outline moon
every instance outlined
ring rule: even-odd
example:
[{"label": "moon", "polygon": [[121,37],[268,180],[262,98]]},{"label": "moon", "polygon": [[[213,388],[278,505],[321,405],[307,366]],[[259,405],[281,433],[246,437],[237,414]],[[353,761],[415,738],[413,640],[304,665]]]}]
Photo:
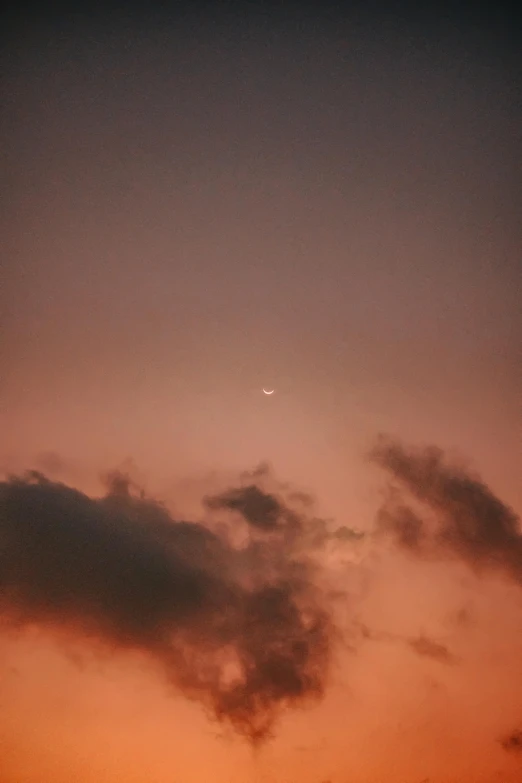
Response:
[{"label": "moon", "polygon": [[269,395],[273,394],[275,390],[275,389],[270,390],[266,390],[264,387],[263,390],[264,394]]}]

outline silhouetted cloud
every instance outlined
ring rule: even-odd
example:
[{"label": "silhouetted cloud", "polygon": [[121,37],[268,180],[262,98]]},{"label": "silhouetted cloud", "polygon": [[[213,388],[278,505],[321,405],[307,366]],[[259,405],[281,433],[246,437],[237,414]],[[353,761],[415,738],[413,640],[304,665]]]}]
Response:
[{"label": "silhouetted cloud", "polygon": [[270,494],[264,492],[254,484],[229,490],[218,496],[205,498],[208,508],[219,509],[227,509],[240,512],[248,523],[263,530],[274,530],[278,524],[286,522],[287,511],[275,497]]},{"label": "silhouetted cloud", "polygon": [[407,640],[409,647],[416,653],[421,656],[431,658],[441,663],[448,664],[454,664],[457,660],[454,655],[450,652],[446,646],[422,634],[421,636]]},{"label": "silhouetted cloud", "polygon": [[423,634],[416,637],[406,638],[402,635],[386,631],[381,631],[371,628],[365,623],[358,621],[354,621],[353,627],[365,641],[406,644],[413,652],[422,657],[431,658],[441,663],[448,664],[453,664],[457,662],[457,659],[446,646]]},{"label": "silhouetted cloud", "polygon": [[508,752],[513,753],[517,753],[522,754],[522,730],[516,730],[500,741],[501,746]]},{"label": "silhouetted cloud", "polygon": [[240,546],[233,544],[224,531],[216,532],[201,523],[174,520],[165,507],[140,493],[123,474],[108,475],[106,495],[95,500],[79,491],[33,472],[0,483],[0,614],[20,624],[38,622],[96,636],[112,647],[141,651],[154,657],[164,668],[167,676],[186,696],[200,700],[219,720],[226,721],[254,743],[268,736],[281,710],[323,695],[330,658],[333,624],[314,581],[316,567],[303,549],[293,546],[301,530],[305,541],[307,525],[316,523],[252,484],[207,499],[207,505],[223,515],[233,510],[242,516],[245,536]]},{"label": "silhouetted cloud", "polygon": [[522,585],[522,537],[518,518],[514,512],[496,497],[480,477],[472,475],[461,467],[449,464],[440,449],[433,447],[418,450],[408,449],[394,441],[381,439],[371,455],[373,460],[388,471],[391,475],[409,494],[413,501],[422,505],[428,512],[429,521],[399,494],[392,492],[378,515],[378,528],[392,535],[399,546],[419,555],[455,556],[461,559],[478,572],[487,569],[497,569],[516,582]]},{"label": "silhouetted cloud", "polygon": [[346,526],[341,526],[334,531],[331,535],[331,539],[337,539],[338,541],[342,541],[353,542],[361,540],[365,537],[365,532],[355,530]]}]

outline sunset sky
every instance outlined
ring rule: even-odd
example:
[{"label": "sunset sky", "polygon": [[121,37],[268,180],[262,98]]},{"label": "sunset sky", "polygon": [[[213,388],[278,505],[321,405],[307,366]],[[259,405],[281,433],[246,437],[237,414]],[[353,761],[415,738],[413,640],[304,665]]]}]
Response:
[{"label": "sunset sky", "polygon": [[[429,783],[517,783],[522,777],[522,466],[522,244],[520,64],[507,19],[400,17],[382,12],[345,14],[329,5],[279,13],[180,3],[177,14],[157,10],[13,19],[3,47],[4,107],[0,129],[3,153],[0,369],[0,541],[8,541],[0,555],[0,783]],[[91,606],[90,578],[101,566],[85,565],[86,593],[42,575],[51,562],[58,572],[72,555],[52,525],[59,507],[89,551],[89,532],[108,519],[111,557],[141,558],[135,539],[117,526],[149,520],[135,496],[114,501],[110,470],[119,470],[169,509],[173,520],[192,519],[197,530],[224,520],[229,526],[222,560],[197,560],[202,572],[215,567],[224,602],[203,607],[216,622],[230,588],[239,605],[249,597],[235,535],[261,536],[254,578],[290,580],[289,563],[304,569],[294,599],[326,612],[335,626],[322,698],[288,706],[275,720],[274,737],[254,750],[232,723],[217,720],[205,700],[188,692],[186,684],[215,642],[199,624],[187,670],[167,683],[160,655],[141,625],[122,640],[119,603],[113,617]],[[28,468],[84,493],[73,502],[62,488],[19,487],[8,477]],[[441,535],[422,533],[386,491],[390,480]],[[229,490],[261,483],[262,523]],[[41,513],[43,542],[58,556],[46,558],[26,533]],[[296,518],[300,537],[322,530],[321,546],[288,541]],[[158,611],[158,619],[175,637],[185,616]],[[157,535],[150,551],[179,546]],[[292,497],[289,487],[313,496],[314,506]],[[73,597],[65,615],[56,608],[69,589]],[[282,526],[273,534],[268,497]],[[195,544],[188,543],[189,568],[196,567]],[[382,432],[392,440],[370,455]],[[441,461],[423,450],[432,445],[442,449]],[[266,462],[269,474],[244,476]],[[259,640],[273,632],[259,621]]]}]

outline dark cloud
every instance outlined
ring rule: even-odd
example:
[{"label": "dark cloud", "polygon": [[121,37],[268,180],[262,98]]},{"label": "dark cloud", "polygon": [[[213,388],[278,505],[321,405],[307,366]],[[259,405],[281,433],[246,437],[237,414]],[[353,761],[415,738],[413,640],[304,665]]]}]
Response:
[{"label": "dark cloud", "polygon": [[508,752],[513,753],[522,754],[522,730],[516,730],[501,740],[501,746]]},{"label": "dark cloud", "polygon": [[306,540],[307,518],[290,509],[283,501],[253,485],[231,490],[206,502],[222,515],[232,510],[242,515],[245,535],[240,547],[225,536],[200,523],[174,520],[167,509],[135,489],[127,477],[117,473],[107,476],[107,493],[96,500],[66,485],[53,482],[36,472],[0,482],[0,614],[15,623],[44,623],[97,637],[113,648],[136,650],[152,656],[163,667],[168,679],[188,697],[198,699],[213,714],[255,743],[268,735],[282,709],[322,696],[325,686],[334,628],[314,580],[316,568],[304,550],[294,548],[295,532],[301,529]]},{"label": "dark cloud", "polygon": [[422,635],[416,638],[410,639],[407,642],[410,648],[417,654],[423,657],[431,658],[441,663],[448,664],[454,664],[457,660],[454,655],[450,652],[446,646],[424,635]]},{"label": "dark cloud", "polygon": [[353,624],[353,628],[360,636],[363,640],[375,642],[395,643],[406,644],[413,652],[422,657],[430,658],[444,664],[453,664],[457,662],[457,659],[446,646],[423,634],[416,637],[406,638],[402,635],[385,631],[381,631],[371,628],[365,623],[356,620]]},{"label": "dark cloud", "polygon": [[341,526],[331,533],[331,538],[340,541],[353,542],[361,540],[366,536],[364,532],[355,530],[346,526]]},{"label": "dark cloud", "polygon": [[423,520],[410,508],[400,503],[387,501],[388,503],[380,509],[378,516],[378,523],[380,530],[393,533],[397,543],[401,547],[414,553],[420,554],[421,546],[425,541],[425,533]]},{"label": "dark cloud", "polygon": [[[378,529],[392,535],[400,546],[419,555],[455,556],[461,559],[478,572],[488,569],[497,569],[516,582],[522,585],[522,537],[519,520],[514,511],[498,499],[480,478],[459,466],[450,464],[440,449],[432,447],[419,450],[408,449],[394,441],[381,439],[371,455],[373,460],[388,471],[414,502],[405,502],[402,494],[392,491],[378,516]],[[420,504],[420,511],[413,507]]]},{"label": "dark cloud", "polygon": [[273,495],[266,493],[255,485],[251,484],[247,486],[230,490],[214,497],[207,497],[205,501],[208,507],[214,509],[227,509],[239,512],[251,525],[263,530],[272,530],[285,520],[287,509],[283,508],[280,502]]}]

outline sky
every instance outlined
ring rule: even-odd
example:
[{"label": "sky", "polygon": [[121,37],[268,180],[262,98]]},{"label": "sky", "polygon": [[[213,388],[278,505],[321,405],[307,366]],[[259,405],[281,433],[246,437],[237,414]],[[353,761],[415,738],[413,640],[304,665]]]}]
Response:
[{"label": "sky", "polygon": [[[4,109],[0,127],[3,153],[1,228],[4,241],[0,302],[0,529],[5,545],[0,558],[0,779],[1,783],[99,782],[214,783],[517,783],[522,769],[522,537],[522,250],[520,222],[520,66],[513,40],[498,18],[423,19],[304,6],[282,12],[181,5],[177,14],[159,10],[15,18],[3,43]],[[248,672],[238,692],[226,690],[243,665]]]}]

